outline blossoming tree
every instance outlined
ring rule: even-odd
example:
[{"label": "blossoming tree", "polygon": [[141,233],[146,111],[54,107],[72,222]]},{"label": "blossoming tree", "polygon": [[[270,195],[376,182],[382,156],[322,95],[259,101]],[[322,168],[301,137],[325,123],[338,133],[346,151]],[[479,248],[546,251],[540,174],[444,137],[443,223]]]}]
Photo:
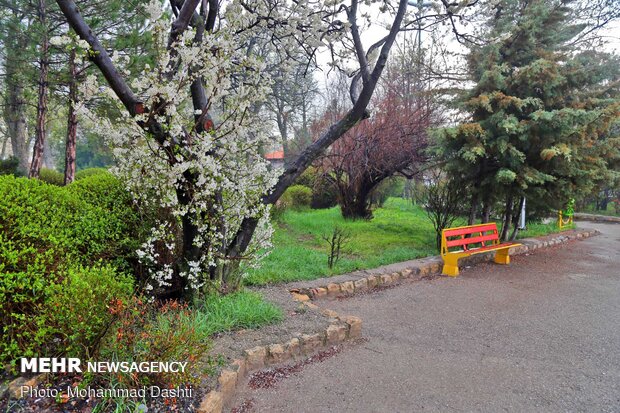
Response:
[{"label": "blossoming tree", "polygon": [[[103,75],[109,88],[102,88],[94,82],[83,85],[83,89],[106,94],[117,102],[120,109],[115,119],[100,119],[101,129],[113,144],[118,170],[139,204],[165,208],[168,213],[153,229],[151,240],[138,253],[142,262],[152,270],[147,288],[162,296],[181,296],[207,285],[215,285],[224,292],[239,286],[242,262],[253,263],[257,254],[268,245],[271,230],[268,218],[269,208],[310,164],[328,147],[368,114],[367,108],[387,61],[388,55],[399,31],[418,22],[414,16],[407,17],[407,0],[361,3],[357,0],[348,2],[309,0],[278,2],[270,0],[232,0],[222,3],[215,0],[170,0],[172,18],[163,13],[161,4],[154,2],[147,9],[157,52],[155,67],[149,67],[131,84],[127,83],[120,63],[102,47],[72,0],[56,0],[71,27],[90,46],[89,55]],[[268,94],[271,81],[258,49],[266,47],[276,53],[284,69],[300,57],[286,52],[302,48],[311,59],[322,46],[330,49],[334,66],[354,65],[351,91],[352,107],[336,120],[279,175],[269,169],[260,155],[260,148],[268,141],[269,129],[260,114],[260,108]],[[369,25],[372,4],[381,4],[383,14],[391,16],[385,36],[367,48],[363,45],[360,26]],[[443,18],[451,19],[467,4],[444,4],[448,9]]]}]

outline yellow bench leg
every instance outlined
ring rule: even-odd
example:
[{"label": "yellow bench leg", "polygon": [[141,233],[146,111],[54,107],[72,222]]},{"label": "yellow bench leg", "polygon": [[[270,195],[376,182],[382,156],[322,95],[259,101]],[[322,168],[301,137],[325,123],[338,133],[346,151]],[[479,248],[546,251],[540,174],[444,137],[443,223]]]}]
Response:
[{"label": "yellow bench leg", "polygon": [[494,262],[500,264],[505,265],[510,264],[510,257],[508,254],[508,249],[504,249],[502,250],[498,250],[495,255]]},{"label": "yellow bench leg", "polygon": [[453,258],[444,257],[444,263],[442,271],[442,274],[454,277],[458,276],[459,274],[458,260]]}]

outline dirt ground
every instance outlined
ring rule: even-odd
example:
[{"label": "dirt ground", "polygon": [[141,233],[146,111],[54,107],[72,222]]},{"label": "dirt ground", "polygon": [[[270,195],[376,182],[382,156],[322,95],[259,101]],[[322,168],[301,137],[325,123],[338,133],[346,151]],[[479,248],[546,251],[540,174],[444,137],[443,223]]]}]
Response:
[{"label": "dirt ground", "polygon": [[578,411],[619,412],[620,405],[620,225],[583,222],[579,226],[601,230],[602,235],[514,257],[510,266],[482,264],[463,270],[458,278],[439,277],[417,282],[407,281],[395,288],[338,301],[322,301],[319,305],[363,318],[364,341],[344,347],[336,356],[308,365],[267,389],[245,388],[238,393],[234,405],[243,407],[239,411],[264,412],[337,412],[500,411],[533,412]]}]

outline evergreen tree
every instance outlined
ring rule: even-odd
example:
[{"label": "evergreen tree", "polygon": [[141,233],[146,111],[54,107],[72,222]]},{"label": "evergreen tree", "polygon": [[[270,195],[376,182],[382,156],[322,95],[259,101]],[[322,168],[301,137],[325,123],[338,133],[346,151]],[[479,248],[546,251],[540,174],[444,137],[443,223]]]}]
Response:
[{"label": "evergreen tree", "polygon": [[573,41],[588,28],[586,24],[577,24],[578,16],[564,1],[544,1],[504,0],[498,5],[490,22],[489,42],[483,46],[471,48],[469,55],[470,72],[475,86],[464,94],[461,105],[471,116],[469,122],[439,132],[441,152],[449,161],[447,169],[470,187],[472,201],[471,224],[475,218],[479,204],[484,204],[483,220],[488,220],[490,206],[499,198],[505,205],[503,239],[507,238],[509,226],[525,197],[531,204],[550,208],[559,208],[569,199],[592,190],[599,179],[613,173],[609,167],[610,160],[618,156],[618,140],[607,133],[611,125],[620,115],[620,101],[618,93],[619,61],[617,56],[593,50],[579,50]]}]

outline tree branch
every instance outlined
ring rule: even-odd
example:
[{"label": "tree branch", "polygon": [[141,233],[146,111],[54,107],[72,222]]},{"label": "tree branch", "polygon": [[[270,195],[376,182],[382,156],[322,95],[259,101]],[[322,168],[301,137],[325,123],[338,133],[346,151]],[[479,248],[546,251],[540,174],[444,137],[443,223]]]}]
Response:
[{"label": "tree branch", "polygon": [[79,36],[89,44],[92,50],[91,59],[99,68],[108,83],[130,114],[133,116],[144,112],[143,104],[134,94],[113,64],[107,52],[94,35],[89,27],[83,19],[74,1],[70,0],[57,0],[57,3],[67,19],[70,26]]}]

